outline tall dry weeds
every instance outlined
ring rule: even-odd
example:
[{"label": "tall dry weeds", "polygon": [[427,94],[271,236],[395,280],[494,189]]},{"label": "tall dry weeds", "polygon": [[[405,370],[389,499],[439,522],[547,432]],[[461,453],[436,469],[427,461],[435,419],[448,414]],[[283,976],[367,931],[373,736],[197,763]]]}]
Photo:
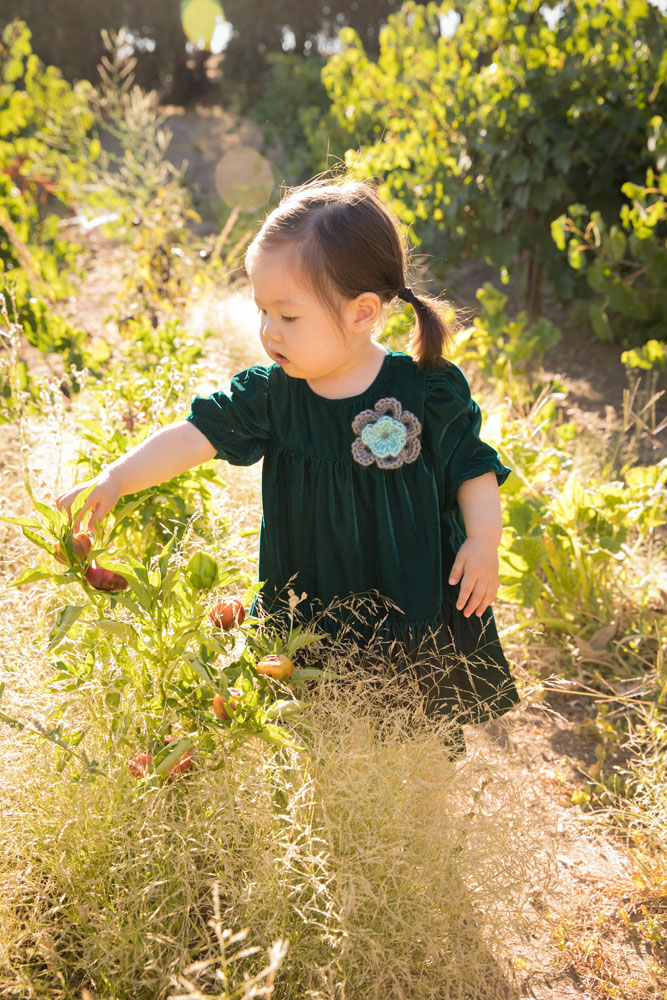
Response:
[{"label": "tall dry weeds", "polygon": [[[316,1000],[431,1000],[498,1000],[515,995],[506,950],[525,918],[529,897],[542,887],[549,868],[541,834],[523,811],[515,779],[478,754],[454,763],[442,749],[448,723],[426,720],[417,691],[399,677],[384,682],[351,673],[345,680],[324,682],[311,691],[296,730],[304,749],[276,749],[252,741],[227,758],[221,744],[219,771],[199,770],[171,787],[138,786],[120,759],[111,763],[107,778],[78,784],[54,773],[48,750],[8,733],[3,761],[3,817],[0,994],[9,997],[79,998],[81,988],[94,989],[100,997],[145,1000],[166,996],[170,981],[195,963],[212,962],[217,954],[209,930],[212,884],[219,887],[222,926],[249,929],[252,942],[264,948],[287,938],[290,947],[275,980],[274,997]],[[258,973],[250,955],[240,972]]]}]

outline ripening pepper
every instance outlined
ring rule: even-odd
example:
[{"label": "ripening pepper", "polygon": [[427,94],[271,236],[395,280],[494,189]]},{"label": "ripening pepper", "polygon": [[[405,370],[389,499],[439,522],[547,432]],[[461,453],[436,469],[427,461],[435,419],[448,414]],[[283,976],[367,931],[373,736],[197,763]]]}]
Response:
[{"label": "ripening pepper", "polygon": [[258,663],[256,669],[259,674],[270,677],[277,680],[282,681],[291,676],[294,670],[292,660],[281,654],[267,654]]},{"label": "ripening pepper", "polygon": [[188,563],[185,572],[186,577],[193,588],[198,589],[210,589],[214,584],[218,575],[218,564],[213,558],[203,552],[200,551],[193,554]]},{"label": "ripening pepper", "polygon": [[85,578],[90,585],[94,589],[102,591],[121,591],[127,589],[129,585],[125,577],[118,573],[101,567],[93,560],[85,573]]},{"label": "ripening pepper", "polygon": [[[74,555],[83,562],[86,561],[93,547],[93,541],[89,535],[85,533],[73,534],[71,544]],[[55,546],[55,558],[62,563],[67,564],[69,561],[66,555],[64,554],[60,544]]]}]

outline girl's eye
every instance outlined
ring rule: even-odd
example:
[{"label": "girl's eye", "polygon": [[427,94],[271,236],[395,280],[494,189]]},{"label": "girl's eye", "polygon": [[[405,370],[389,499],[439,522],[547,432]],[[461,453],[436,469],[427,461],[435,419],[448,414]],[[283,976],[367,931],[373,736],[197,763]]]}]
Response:
[{"label": "girl's eye", "polygon": [[298,317],[282,316],[281,315],[281,319],[285,322],[289,323],[294,322],[297,318]]}]

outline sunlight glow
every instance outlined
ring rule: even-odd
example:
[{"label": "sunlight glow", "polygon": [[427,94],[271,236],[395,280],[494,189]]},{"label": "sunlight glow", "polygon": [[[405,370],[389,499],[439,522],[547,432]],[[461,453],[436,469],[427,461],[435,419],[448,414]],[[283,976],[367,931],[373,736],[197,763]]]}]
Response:
[{"label": "sunlight glow", "polygon": [[270,197],[274,186],[274,180],[271,167],[267,159],[255,149],[249,146],[237,146],[227,150],[217,165],[215,173],[215,185],[222,199],[231,207],[237,206],[246,211],[254,211],[265,205]]},{"label": "sunlight glow", "polygon": [[189,41],[196,47],[201,49],[210,50],[217,27],[226,20],[220,0],[182,0],[181,7],[181,19],[184,32]]}]

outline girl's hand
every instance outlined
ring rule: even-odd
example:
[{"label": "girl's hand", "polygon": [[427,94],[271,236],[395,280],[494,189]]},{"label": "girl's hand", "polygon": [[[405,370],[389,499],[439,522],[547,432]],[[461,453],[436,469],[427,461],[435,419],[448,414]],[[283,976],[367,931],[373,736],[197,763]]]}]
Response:
[{"label": "girl's hand", "polygon": [[59,496],[56,501],[56,507],[67,510],[71,518],[71,505],[78,494],[92,485],[96,484],[77,517],[73,527],[75,533],[80,532],[83,516],[90,511],[90,515],[87,528],[90,531],[106,517],[122,495],[122,490],[119,482],[112,472],[103,471],[97,477],[79,484]]},{"label": "girl's hand", "polygon": [[463,610],[464,617],[469,617],[475,612],[479,617],[492,603],[496,596],[499,584],[498,573],[498,546],[493,540],[483,536],[467,537],[457,554],[448,581],[453,587],[461,581],[460,592],[456,606],[458,610]]}]

